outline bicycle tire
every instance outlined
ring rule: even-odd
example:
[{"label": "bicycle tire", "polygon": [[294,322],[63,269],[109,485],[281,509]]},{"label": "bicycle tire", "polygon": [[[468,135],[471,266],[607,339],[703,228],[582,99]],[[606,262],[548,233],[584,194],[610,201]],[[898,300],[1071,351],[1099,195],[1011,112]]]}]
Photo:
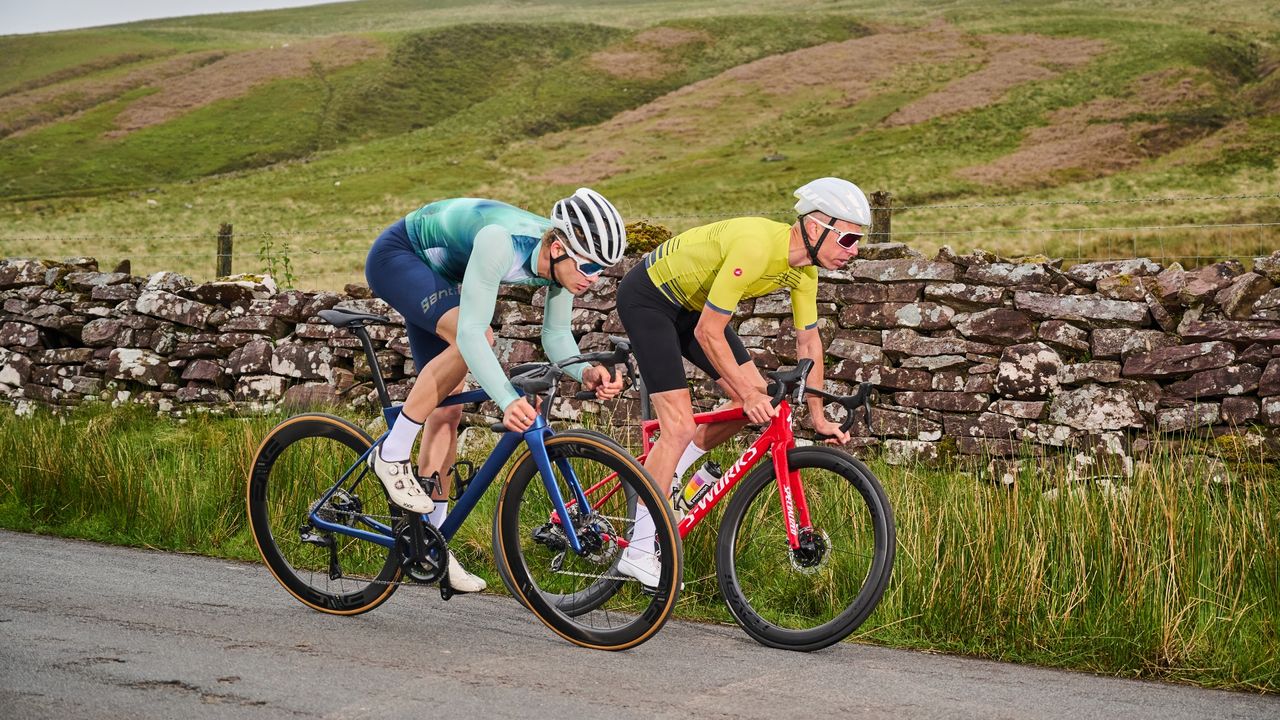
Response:
[{"label": "bicycle tire", "polygon": [[[638,502],[663,511],[652,514],[655,525],[654,541],[661,565],[657,588],[647,592],[639,582],[616,574],[617,555],[623,550],[617,539],[629,537],[631,519],[626,493],[616,493],[589,515],[573,520],[587,552],[582,554],[534,539],[533,531],[545,526],[551,513],[550,501],[531,452],[527,449],[513,466],[497,502],[497,558],[507,566],[505,578],[514,595],[554,632],[578,646],[604,650],[621,650],[636,646],[653,636],[668,619],[678,598],[682,580],[681,544],[670,509],[644,468],[616,443],[597,433],[569,431],[548,437],[545,442],[547,454],[556,468],[556,481],[565,497],[573,497],[555,461],[568,461],[584,487],[614,472],[618,483],[634,492]],[[621,583],[591,610],[571,614],[558,605],[556,598],[581,592],[596,592],[603,580],[617,580]],[[589,542],[594,538],[601,541],[593,547]]]},{"label": "bicycle tire", "polygon": [[[596,609],[609,600],[621,587],[624,581],[605,577],[594,583],[588,588],[580,592],[569,594],[542,591],[544,598],[561,612],[572,617],[586,613]],[[500,529],[499,516],[495,511],[492,524],[492,550],[498,575],[512,596],[528,607],[523,598],[516,590],[501,551],[499,540]],[[597,431],[585,429],[575,429],[574,433],[589,434],[611,441],[609,437]],[[628,500],[629,515],[634,516],[636,502],[634,492],[630,492]],[[616,573],[616,567],[611,567],[609,573]],[[607,485],[601,492],[607,492]]]},{"label": "bicycle tire", "polygon": [[816,446],[790,449],[787,460],[792,471],[800,472],[816,538],[813,546],[826,549],[805,554],[793,553],[789,547],[772,462],[756,468],[737,489],[724,514],[716,547],[717,580],[731,614],[746,633],[765,646],[796,651],[816,651],[844,639],[861,625],[880,602],[891,575],[896,541],[892,510],[879,481],[864,464],[841,450]]},{"label": "bicycle tire", "polygon": [[[271,430],[256,451],[247,482],[246,502],[251,532],[267,568],[281,585],[299,601],[318,611],[338,615],[355,615],[374,609],[387,600],[397,588],[402,571],[397,550],[339,533],[326,533],[311,527],[311,538],[334,543],[342,575],[331,579],[329,547],[302,540],[310,524],[308,518],[311,508],[337,480],[373,443],[373,439],[357,426],[341,418],[321,413],[310,413],[289,418]],[[334,518],[354,522],[359,512],[394,519],[400,515],[399,508],[388,502],[384,488],[363,465],[344,486],[349,490],[339,505],[332,498],[324,510]],[[363,485],[368,491],[363,499],[356,491]]]}]

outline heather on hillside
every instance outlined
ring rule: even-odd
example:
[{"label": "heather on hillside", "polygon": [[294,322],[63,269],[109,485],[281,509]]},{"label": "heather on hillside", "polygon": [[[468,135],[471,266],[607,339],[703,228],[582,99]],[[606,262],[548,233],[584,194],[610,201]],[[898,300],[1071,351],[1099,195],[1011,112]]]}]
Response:
[{"label": "heather on hillside", "polygon": [[[212,236],[223,222],[236,227],[238,270],[268,270],[287,257],[299,287],[334,288],[358,280],[367,244],[388,221],[425,201],[446,196],[487,194],[538,209],[573,187],[591,184],[616,199],[626,216],[675,231],[735,214],[788,215],[790,189],[815,175],[847,175],[867,189],[892,192],[895,238],[927,253],[941,246],[1076,258],[1147,256],[1194,265],[1227,256],[1248,258],[1275,249],[1280,195],[1280,25],[1265,3],[1248,0],[1203,4],[1163,1],[1150,8],[1084,0],[1056,3],[878,3],[727,2],[530,3],[510,5],[466,0],[427,6],[402,0],[375,0],[297,9],[152,21],[100,29],[0,38],[0,255],[93,256],[108,264],[129,257],[136,271],[177,270],[202,280],[213,273]],[[1161,204],[1160,197],[1201,199]]]}]

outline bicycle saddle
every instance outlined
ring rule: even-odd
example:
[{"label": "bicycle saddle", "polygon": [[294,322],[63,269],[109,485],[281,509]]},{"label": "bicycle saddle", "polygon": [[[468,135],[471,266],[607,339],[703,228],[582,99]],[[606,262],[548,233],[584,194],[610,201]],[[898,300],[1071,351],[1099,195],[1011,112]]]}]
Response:
[{"label": "bicycle saddle", "polygon": [[385,316],[337,308],[322,310],[317,314],[320,318],[337,327],[344,328],[369,324],[388,324],[392,321]]}]

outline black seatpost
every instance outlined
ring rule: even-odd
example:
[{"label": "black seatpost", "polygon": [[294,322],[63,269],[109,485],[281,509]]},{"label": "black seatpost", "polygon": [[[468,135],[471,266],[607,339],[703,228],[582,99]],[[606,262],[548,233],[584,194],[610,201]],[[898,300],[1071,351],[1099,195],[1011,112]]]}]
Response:
[{"label": "black seatpost", "polygon": [[365,327],[358,323],[349,329],[360,339],[366,355],[381,406],[384,410],[391,407],[391,401],[385,385],[371,340]]}]

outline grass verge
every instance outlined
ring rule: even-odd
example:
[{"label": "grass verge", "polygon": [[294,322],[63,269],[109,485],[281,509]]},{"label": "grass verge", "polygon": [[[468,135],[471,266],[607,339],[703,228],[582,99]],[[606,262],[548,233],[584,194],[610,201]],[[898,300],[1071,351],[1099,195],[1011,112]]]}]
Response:
[{"label": "grass verge", "polygon": [[[1050,472],[1026,475],[1013,488],[987,484],[962,471],[871,463],[893,502],[898,534],[897,562],[886,597],[854,638],[886,645],[962,653],[1126,677],[1159,679],[1260,692],[1280,690],[1280,470],[1260,458],[1236,458],[1227,465],[1226,482],[1208,482],[1209,468],[1189,443],[1163,446],[1126,485],[1067,485]],[[250,561],[259,557],[246,525],[243,503],[245,477],[259,441],[284,416],[162,418],[140,408],[98,406],[59,416],[41,412],[21,418],[6,406],[0,416],[0,527]],[[715,582],[713,554],[719,511],[686,539],[686,589],[678,613],[687,618],[729,622]],[[487,498],[452,543],[468,566],[501,587],[489,553],[491,500]]]}]

